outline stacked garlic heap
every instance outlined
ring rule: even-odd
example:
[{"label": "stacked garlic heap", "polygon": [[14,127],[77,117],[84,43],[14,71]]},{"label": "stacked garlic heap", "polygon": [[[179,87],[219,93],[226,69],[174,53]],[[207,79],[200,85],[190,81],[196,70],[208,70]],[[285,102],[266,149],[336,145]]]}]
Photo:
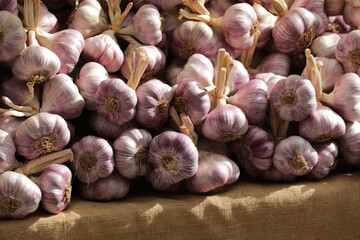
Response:
[{"label": "stacked garlic heap", "polygon": [[144,179],[156,190],[169,192],[216,193],[239,180],[240,170],[252,177],[259,177],[271,181],[292,181],[301,176],[307,179],[321,179],[327,176],[341,158],[345,164],[360,166],[360,54],[359,3],[355,1],[313,0],[270,0],[248,1],[222,0],[141,0],[128,1],[114,0],[83,0],[71,5],[61,1],[46,0],[46,5],[37,0],[10,1],[0,3],[0,60],[3,73],[0,79],[1,106],[0,111],[0,218],[22,218],[35,211],[40,204],[50,213],[56,214],[66,209],[71,200],[72,183],[76,180],[80,197],[95,201],[106,201],[124,198],[128,194],[132,180]]}]

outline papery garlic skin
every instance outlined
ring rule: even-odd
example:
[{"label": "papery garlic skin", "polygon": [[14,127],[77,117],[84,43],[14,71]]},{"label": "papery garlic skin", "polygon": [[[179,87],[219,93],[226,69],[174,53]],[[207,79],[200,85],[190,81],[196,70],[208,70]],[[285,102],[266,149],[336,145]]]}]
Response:
[{"label": "papery garlic skin", "polygon": [[213,110],[209,113],[202,126],[202,132],[205,137],[214,140],[225,142],[229,142],[234,140],[238,138],[245,133],[248,129],[248,121],[243,111],[239,108],[230,104],[220,104]]},{"label": "papery garlic skin", "polygon": [[223,16],[227,9],[231,6],[240,1],[234,0],[211,0],[213,1],[208,1],[206,7],[208,11],[209,11],[211,16],[217,14],[220,16]]},{"label": "papery garlic skin", "polygon": [[83,138],[72,146],[72,150],[74,154],[74,162],[71,164],[74,169],[77,169],[77,173],[76,177],[83,183],[89,184],[96,182],[100,178],[104,178],[109,176],[112,172],[114,168],[113,150],[110,144],[104,139],[90,135]]},{"label": "papery garlic skin", "polygon": [[291,11],[300,7],[308,10],[313,13],[315,13],[320,16],[325,26],[325,29],[328,22],[328,17],[325,12],[324,6],[325,2],[325,0],[295,0],[292,4],[290,8],[290,12]]},{"label": "papery garlic skin", "polygon": [[26,217],[26,216],[35,211],[38,207],[42,196],[39,187],[27,177],[25,175],[15,172],[11,171],[7,171],[0,175],[0,219],[5,218],[13,218],[17,219]]},{"label": "papery garlic skin", "polygon": [[16,130],[20,124],[24,121],[26,120],[21,118],[15,117],[6,117],[2,116],[1,118],[0,116],[0,130],[7,132],[11,137],[13,141],[15,138],[15,134]]},{"label": "papery garlic skin", "polygon": [[218,154],[206,152],[199,150],[199,156],[198,169],[195,174],[195,175],[185,180],[186,187],[190,192],[197,193],[202,193],[215,192],[220,191],[222,187],[226,185],[229,179],[231,178],[233,170],[232,163],[231,165],[232,160],[224,156]]},{"label": "papery garlic skin", "polygon": [[136,120],[145,127],[154,129],[159,128],[166,122],[169,117],[169,107],[174,93],[171,87],[157,79],[153,79],[144,83],[137,88],[136,92],[138,99],[136,110]]},{"label": "papery garlic skin", "polygon": [[340,39],[340,35],[335,33],[326,33],[314,39],[313,43],[310,48],[312,53],[317,57],[334,58],[335,58],[335,54],[337,45]]},{"label": "papery garlic skin", "polygon": [[215,153],[229,157],[230,157],[232,153],[231,152],[229,148],[228,144],[221,142],[208,139],[204,137],[200,136],[198,140],[197,146],[199,150],[203,150],[203,151]]},{"label": "papery garlic skin", "polygon": [[86,39],[84,49],[82,52],[82,56],[86,59],[100,63],[109,72],[114,72],[118,71],[121,67],[123,63],[124,59],[124,55],[118,44],[113,30],[108,30],[100,34]]},{"label": "papery garlic skin", "polygon": [[70,29],[74,29],[78,31],[82,34],[85,39],[89,37],[94,36],[108,29],[108,24],[107,17],[100,4],[97,0],[84,0],[80,2],[77,8],[70,17],[69,22],[70,22],[69,27]]},{"label": "papery garlic skin", "polygon": [[42,99],[42,104],[39,112],[47,112],[59,115],[65,119],[74,119],[80,116],[85,105],[85,101],[79,92],[79,90],[72,80],[68,75],[64,74],[58,74],[53,78],[46,81],[44,85]]},{"label": "papery garlic skin", "polygon": [[102,115],[114,124],[121,125],[129,121],[134,118],[135,114],[136,107],[137,101],[137,97],[135,91],[127,85],[120,79],[109,79],[101,82],[98,87],[95,94],[96,108],[97,112]]},{"label": "papery garlic skin", "polygon": [[71,197],[72,185],[72,174],[69,168],[64,165],[58,164],[53,164],[45,169],[37,179],[36,177],[36,181],[42,193],[41,203],[45,210],[51,213],[56,214],[60,213],[67,208],[70,203]]},{"label": "papery garlic skin", "polygon": [[349,164],[354,165],[359,165],[360,163],[360,123],[356,121],[354,122],[347,122],[346,125],[346,131],[344,135],[340,138],[340,147],[343,159]]},{"label": "papery garlic skin", "polygon": [[177,59],[173,59],[170,63],[168,67],[166,68],[166,72],[165,77],[166,81],[170,86],[174,86],[176,84],[177,76],[183,69],[185,64],[185,62]]},{"label": "papery garlic skin", "polygon": [[266,56],[263,60],[260,65],[260,72],[271,72],[277,75],[283,76],[285,77],[289,76],[290,70],[291,59],[288,55],[280,53],[273,53],[275,54],[270,54]]},{"label": "papery garlic skin", "polygon": [[15,150],[16,152],[15,144],[12,137],[9,133],[1,129],[0,130],[0,174],[5,173],[3,172],[11,170],[16,167],[17,163],[17,161],[15,158]]},{"label": "papery garlic skin", "polygon": [[128,193],[130,189],[130,181],[123,177],[115,170],[111,175],[105,178],[102,178],[95,182],[90,184],[80,183],[79,189],[80,195],[83,199],[94,201],[103,201],[118,200],[124,198]]},{"label": "papery garlic skin", "polygon": [[267,96],[268,90],[266,83],[261,80],[254,79],[241,86],[236,93],[227,100],[227,102],[236,106],[241,109],[244,113],[250,124],[259,124],[265,122],[266,111],[268,104]]},{"label": "papery garlic skin", "polygon": [[190,118],[193,124],[196,125],[201,124],[206,118],[211,106],[210,98],[208,94],[202,86],[197,82],[191,80],[193,79],[185,79],[179,83],[175,90],[175,95],[174,99],[173,104],[176,110],[181,113],[186,113]]},{"label": "papery garlic skin", "polygon": [[15,140],[16,149],[18,153],[28,159],[33,159],[41,155],[52,152],[62,150],[68,143],[70,139],[70,132],[64,119],[58,115],[44,112],[42,112],[31,117],[27,119],[22,123],[21,123],[16,131]]},{"label": "papery garlic skin", "polygon": [[276,168],[280,171],[285,174],[293,174],[299,176],[305,175],[311,171],[318,161],[318,155],[315,149],[311,145],[310,143],[301,137],[297,136],[291,136],[279,142],[275,149],[273,159],[273,163]]},{"label": "papery garlic skin", "polygon": [[360,11],[360,6],[355,7],[350,5],[352,4],[346,3],[345,4],[343,15],[345,22],[350,25],[354,27],[356,27],[360,25],[360,15],[359,17]]},{"label": "papery garlic skin", "polygon": [[42,4],[40,4],[40,15],[39,24],[37,28],[49,33],[53,33],[58,32],[59,28],[59,23],[55,15],[51,13],[48,9],[46,5]]},{"label": "papery garlic skin", "polygon": [[271,39],[272,35],[272,30],[275,24],[278,19],[278,16],[276,16],[267,11],[263,6],[257,3],[254,3],[253,6],[255,12],[257,16],[258,22],[259,20],[259,29],[261,33],[256,46],[257,49],[260,49],[266,46],[267,42]]},{"label": "papery garlic skin", "polygon": [[36,31],[36,38],[41,46],[43,46],[49,49],[56,54],[59,58],[61,62],[61,66],[58,73],[63,73],[68,74],[72,71],[79,60],[80,55],[84,48],[85,43],[83,37],[80,32],[72,29],[67,29],[51,34],[47,33],[43,31],[39,30]]},{"label": "papery garlic skin", "polygon": [[281,172],[276,168],[274,166],[269,169],[270,170],[265,171],[260,175],[261,177],[262,178],[268,181],[281,182],[290,182],[294,181],[297,177],[296,175],[290,174],[285,174]]},{"label": "papery garlic skin", "polygon": [[153,167],[150,166],[145,177],[147,181],[151,184],[152,188],[156,190],[157,191],[172,193],[180,193],[186,191],[185,180],[183,180],[177,183],[173,184],[169,183],[165,183],[159,180],[159,179],[154,171]]},{"label": "papery garlic skin", "polygon": [[310,81],[301,77],[297,75],[290,75],[289,77],[279,80],[276,84],[271,91],[270,96],[270,100],[276,111],[283,120],[290,121],[301,121],[305,119],[312,113],[316,110],[317,104],[315,93],[315,90]]},{"label": "papery garlic skin", "polygon": [[1,0],[0,3],[0,8],[1,10],[5,10],[15,15],[18,15],[17,1],[15,0]]},{"label": "papery garlic skin", "polygon": [[175,8],[178,4],[179,5],[183,3],[183,0],[135,0],[131,2],[133,2],[135,7],[138,8],[145,4],[152,4],[159,8],[164,10],[171,9]]},{"label": "papery garlic skin", "polygon": [[338,148],[335,141],[324,142],[326,143],[316,144],[312,145],[317,152],[318,154],[318,163],[317,163],[309,174],[310,177],[317,179],[322,179],[326,177],[332,169],[335,163],[335,160],[338,154]]},{"label": "papery garlic skin", "polygon": [[329,108],[319,103],[316,111],[311,114],[308,118],[303,121],[299,123],[299,134],[306,139],[313,142],[323,142],[338,138],[345,134],[345,130],[346,128],[344,120],[336,113]]},{"label": "papery garlic skin", "polygon": [[98,63],[94,62],[89,62],[82,67],[80,71],[79,76],[75,84],[79,87],[80,93],[83,97],[85,101],[85,108],[89,110],[95,111],[96,109],[96,102],[94,96],[98,86],[103,81],[110,78],[106,70],[103,66]]},{"label": "papery garlic skin", "polygon": [[335,16],[330,16],[329,19],[328,29],[327,30],[331,32],[341,34],[345,33],[349,33],[350,31],[354,30],[354,28],[346,23],[345,24],[344,16],[342,15],[339,15]]},{"label": "papery garlic skin", "polygon": [[198,160],[199,156],[197,148],[189,137],[181,133],[170,131],[166,131],[154,137],[150,144],[149,151],[149,161],[154,169],[154,173],[161,182],[166,183],[174,184],[191,177],[195,174],[198,168]]},{"label": "papery garlic skin", "polygon": [[148,163],[148,148],[152,139],[151,134],[147,130],[131,128],[123,132],[120,137],[115,140],[113,144],[114,154],[114,160],[115,166],[121,175],[129,179],[135,178],[139,176],[143,176],[147,173]]},{"label": "papery garlic skin", "polygon": [[185,60],[189,59],[192,55],[197,53],[202,54],[210,59],[216,58],[217,54],[217,50],[220,44],[216,36],[213,31],[206,23],[194,21],[185,21],[173,31],[173,39],[170,47],[173,55],[180,59]]},{"label": "papery garlic skin", "polygon": [[25,43],[27,39],[27,36],[23,27],[23,25],[19,17],[7,11],[0,11],[0,28],[2,29],[0,35],[0,51],[1,53],[0,58],[0,62],[8,62],[12,60],[22,52],[25,47]]},{"label": "papery garlic skin", "polygon": [[325,6],[324,4],[325,11],[328,16],[333,16],[340,15],[344,12],[343,11],[345,4],[345,0],[325,0]]},{"label": "papery garlic skin", "polygon": [[342,63],[343,66],[346,73],[353,72],[358,74],[359,76],[360,72],[360,30],[355,30],[347,34],[342,38],[339,41],[337,45],[337,49],[335,53],[336,57],[337,60]]}]

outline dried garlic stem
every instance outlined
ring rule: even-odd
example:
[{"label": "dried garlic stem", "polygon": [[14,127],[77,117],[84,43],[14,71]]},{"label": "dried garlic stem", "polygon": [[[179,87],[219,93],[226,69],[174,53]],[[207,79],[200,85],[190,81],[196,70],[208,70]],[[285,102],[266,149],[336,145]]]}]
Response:
[{"label": "dried garlic stem", "polygon": [[192,122],[189,117],[184,113],[182,113],[179,115],[174,107],[172,107],[174,106],[170,107],[169,113],[171,117],[177,126],[179,130],[179,131],[183,133],[191,138],[195,145],[197,145],[198,140],[198,136],[195,131],[194,126]]},{"label": "dried garlic stem", "polygon": [[180,9],[179,12],[179,20],[180,20],[184,17],[188,19],[200,21],[205,23],[208,24],[212,21],[212,17],[208,15],[202,15],[191,13],[188,11],[184,9]]},{"label": "dried garlic stem", "polygon": [[133,6],[133,4],[131,1],[126,7],[126,8],[122,14],[120,7],[121,1],[122,0],[106,0],[109,10],[109,14],[110,22],[109,29],[113,30],[114,32],[118,32],[121,28],[120,29],[120,25],[124,20],[130,11]]},{"label": "dried garlic stem", "polygon": [[311,53],[312,52],[308,49],[305,50],[306,62],[306,73],[308,78],[311,82],[315,89],[316,93],[317,100],[319,101],[322,93],[322,88],[321,79],[322,81],[321,74],[321,70],[323,63],[320,61],[317,62]]},{"label": "dried garlic stem", "polygon": [[248,49],[242,52],[240,58],[240,60],[243,64],[246,69],[249,70],[252,62],[253,57],[261,32],[257,26],[253,34],[254,38],[252,46]]},{"label": "dried garlic stem", "polygon": [[271,0],[273,5],[275,9],[279,15],[281,17],[285,16],[288,12],[288,7],[285,1],[283,0]]},{"label": "dried garlic stem", "polygon": [[204,1],[198,0],[184,0],[182,4],[189,7],[192,11],[196,12],[203,15],[210,15],[210,13],[206,8],[203,2]]},{"label": "dried garlic stem", "polygon": [[222,48],[218,50],[217,67],[217,75],[215,81],[215,86],[218,86],[219,85],[221,69],[223,67],[223,63],[225,58],[226,50]]},{"label": "dried garlic stem", "polygon": [[5,104],[11,108],[9,109],[4,109],[0,108],[0,113],[4,113],[2,114],[6,117],[14,116],[15,117],[29,117],[34,115],[38,113],[38,109],[37,108],[33,108],[29,106],[20,106],[15,104],[7,97],[3,96],[2,98]]},{"label": "dried garlic stem", "polygon": [[150,60],[147,60],[147,56],[145,54],[141,53],[140,52],[139,57],[135,63],[135,52],[132,52],[132,61],[130,65],[129,64],[129,69],[131,73],[127,85],[131,88],[135,90],[137,87],[147,67],[150,62]]}]

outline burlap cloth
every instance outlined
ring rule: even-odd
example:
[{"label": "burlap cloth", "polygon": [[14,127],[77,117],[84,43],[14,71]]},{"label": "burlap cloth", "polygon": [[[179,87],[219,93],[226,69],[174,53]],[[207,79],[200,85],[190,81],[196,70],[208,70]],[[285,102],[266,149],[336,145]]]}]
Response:
[{"label": "burlap cloth", "polygon": [[190,193],[174,194],[159,193],[149,189],[134,189],[124,200],[104,203],[84,201],[75,196],[69,209],[59,215],[50,215],[42,209],[22,220],[0,220],[0,239],[151,239],[219,239],[223,240],[232,239],[288,239],[334,239],[338,240],[349,239],[360,239],[360,173],[341,173],[329,177],[323,181],[317,182],[303,180],[288,184],[256,182],[239,182],[222,192],[215,195],[195,195]]}]

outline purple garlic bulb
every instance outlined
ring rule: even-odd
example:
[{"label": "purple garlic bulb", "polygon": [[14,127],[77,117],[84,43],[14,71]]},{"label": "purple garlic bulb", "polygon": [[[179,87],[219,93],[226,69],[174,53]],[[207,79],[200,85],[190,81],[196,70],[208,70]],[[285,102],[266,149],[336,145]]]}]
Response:
[{"label": "purple garlic bulb", "polygon": [[333,141],[329,141],[322,143],[313,145],[314,149],[317,151],[318,155],[318,163],[317,163],[309,174],[310,177],[317,179],[322,179],[326,177],[332,169],[336,163],[335,161],[338,154],[338,149],[337,144]]},{"label": "purple garlic bulb", "polygon": [[351,32],[350,32],[340,39],[337,45],[337,49],[335,53],[336,57],[336,58],[343,66],[346,73],[353,72],[359,75],[360,73],[360,30],[355,30]]},{"label": "purple garlic bulb", "polygon": [[16,159],[15,158],[15,150],[16,152],[15,145],[13,139],[9,133],[4,131],[0,128],[0,174],[4,173],[5,171],[12,170],[17,167],[18,163]]},{"label": "purple garlic bulb", "polygon": [[354,122],[347,122],[346,125],[346,131],[344,135],[340,138],[340,147],[343,159],[349,164],[354,165],[359,165],[360,163],[360,123],[356,121]]}]

